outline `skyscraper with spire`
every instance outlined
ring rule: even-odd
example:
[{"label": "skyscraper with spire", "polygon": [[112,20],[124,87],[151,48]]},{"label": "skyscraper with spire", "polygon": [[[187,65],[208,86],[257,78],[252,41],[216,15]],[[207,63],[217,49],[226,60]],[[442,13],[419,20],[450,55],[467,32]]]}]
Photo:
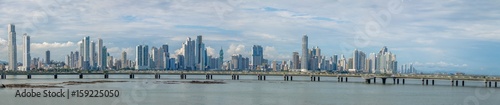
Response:
[{"label": "skyscraper with spire", "polygon": [[8,24],[8,47],[9,65],[8,70],[17,70],[17,55],[16,38],[15,25],[13,24]]}]

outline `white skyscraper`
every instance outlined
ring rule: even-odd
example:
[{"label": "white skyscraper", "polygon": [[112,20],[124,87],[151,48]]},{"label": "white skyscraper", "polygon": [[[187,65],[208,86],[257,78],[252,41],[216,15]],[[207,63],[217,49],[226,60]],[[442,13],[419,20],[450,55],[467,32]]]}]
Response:
[{"label": "white skyscraper", "polygon": [[8,27],[8,31],[7,31],[9,36],[8,37],[8,47],[9,65],[8,70],[17,70],[17,55],[16,38],[15,25],[13,24],[9,24]]},{"label": "white skyscraper", "polygon": [[303,72],[307,72],[308,70],[308,63],[309,65],[308,61],[309,59],[308,52],[309,54],[308,49],[308,36],[306,35],[304,35],[302,39],[302,51],[301,66],[302,69],[300,70]]},{"label": "white skyscraper", "polygon": [[98,38],[97,54],[97,67],[101,70],[102,70],[106,67],[102,65],[106,65],[104,64],[103,63],[103,57],[107,57],[103,55],[106,55],[104,54],[103,53],[103,40],[100,38]]},{"label": "white skyscraper", "polygon": [[23,36],[23,42],[24,46],[23,51],[23,71],[29,71],[30,69],[31,62],[30,49],[30,36],[29,36],[25,33]]},{"label": "white skyscraper", "polygon": [[90,62],[89,60],[90,65],[90,69],[95,69],[97,63],[96,62],[96,56],[95,52],[96,48],[95,49],[96,46],[94,41],[91,41],[90,44],[90,55],[89,53],[90,57]]}]

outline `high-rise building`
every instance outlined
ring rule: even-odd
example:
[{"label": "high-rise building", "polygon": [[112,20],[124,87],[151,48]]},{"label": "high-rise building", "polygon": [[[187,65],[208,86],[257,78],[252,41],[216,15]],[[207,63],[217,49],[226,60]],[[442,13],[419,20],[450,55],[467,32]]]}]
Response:
[{"label": "high-rise building", "polygon": [[148,50],[148,45],[138,45],[136,48],[136,67],[135,65],[136,70],[144,70],[149,69],[150,66],[149,63],[150,62]]},{"label": "high-rise building", "polygon": [[162,56],[163,60],[162,58],[163,63],[162,66],[163,64],[163,69],[166,70],[171,70],[172,67],[170,67],[175,65],[170,65],[170,57],[168,44],[164,44],[160,49],[162,49],[162,54],[163,58]]},{"label": "high-rise building", "polygon": [[195,70],[196,59],[195,56],[195,41],[188,37],[186,41],[184,42],[182,46],[184,50],[183,52],[184,58],[184,68],[182,69],[187,70]]},{"label": "high-rise building", "polygon": [[23,42],[24,46],[23,51],[23,71],[28,71],[32,69],[30,69],[31,64],[30,47],[30,36],[29,36],[25,33],[23,36]]},{"label": "high-rise building", "polygon": [[98,38],[97,47],[97,66],[99,70],[104,70],[105,68],[105,66],[102,66],[106,64],[102,62],[104,62],[103,60],[104,56],[103,49],[104,45],[103,47],[103,40],[100,38]]},{"label": "high-rise building", "polygon": [[102,61],[101,64],[102,62],[101,66],[102,70],[106,70],[108,66],[108,58],[107,60],[109,53],[108,55],[107,48],[108,47],[104,46],[102,48],[102,53],[103,55],[101,57]]},{"label": "high-rise building", "polygon": [[96,45],[94,41],[91,41],[90,44],[90,54],[89,52],[90,59],[89,63],[90,65],[90,69],[93,70],[95,69],[97,65],[96,60],[96,56],[95,52],[96,48],[95,49]]},{"label": "high-rise building", "polygon": [[128,66],[127,53],[124,51],[123,50],[121,57],[122,63],[121,61],[122,65],[122,70],[124,68],[128,68]]},{"label": "high-rise building", "polygon": [[46,56],[46,60],[45,58],[46,62],[45,60],[46,65],[50,65],[51,63],[50,51],[48,49],[45,54]]},{"label": "high-rise building", "polygon": [[8,45],[9,55],[8,53],[9,57],[9,62],[8,66],[9,64],[8,70],[17,70],[17,53],[16,38],[15,25],[13,24],[8,24],[8,29],[7,31],[9,36],[8,37]]},{"label": "high-rise building", "polygon": [[[201,56],[203,52],[203,47],[201,46],[203,42],[202,41],[202,37],[200,34],[199,37],[198,35],[196,39],[195,52],[195,59],[196,57],[195,61],[195,65],[198,66],[200,66],[200,64],[202,61],[202,56]],[[198,69],[197,67],[196,69]]]},{"label": "high-rise building", "polygon": [[300,64],[299,53],[297,52],[293,52],[293,56],[292,60],[293,58],[291,65],[292,63],[292,68],[293,70],[297,70],[300,69]]},{"label": "high-rise building", "polygon": [[308,66],[309,62],[308,64],[309,59],[308,52],[309,54],[308,47],[308,36],[306,35],[304,35],[302,39],[302,54],[301,65],[301,69],[302,67],[301,71],[306,72],[308,71]]},{"label": "high-rise building", "polygon": [[382,73],[390,74],[397,73],[397,66],[396,55],[391,53],[392,52],[388,52],[388,50],[386,46],[384,46],[379,52],[377,55],[376,64],[376,69]]},{"label": "high-rise building", "polygon": [[90,38],[91,37],[87,36],[82,39],[83,47],[83,58],[84,58],[82,63],[83,63],[82,69],[85,70],[89,70],[90,66],[90,57],[91,59],[90,54]]},{"label": "high-rise building", "polygon": [[219,66],[218,64],[219,68],[217,69],[222,69],[222,67],[224,60],[223,62],[224,58],[223,55],[224,57],[224,55],[222,47],[221,48],[219,52]]},{"label": "high-rise building", "polygon": [[263,56],[263,50],[262,46],[258,45],[254,45],[252,49],[253,53],[252,54],[252,69],[255,70],[256,70],[257,67],[261,65],[262,65],[262,60],[264,59]]}]

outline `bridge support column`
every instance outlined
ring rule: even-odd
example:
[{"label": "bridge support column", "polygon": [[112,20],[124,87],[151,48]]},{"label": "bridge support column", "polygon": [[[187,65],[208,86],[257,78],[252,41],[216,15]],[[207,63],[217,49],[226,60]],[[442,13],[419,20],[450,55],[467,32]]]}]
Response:
[{"label": "bridge support column", "polygon": [[27,79],[31,79],[31,74],[27,74]]},{"label": "bridge support column", "polygon": [[432,81],[432,85],[434,85],[435,81],[434,83],[434,78]]},{"label": "bridge support column", "polygon": [[424,85],[425,81],[426,80],[422,78],[421,81],[422,81],[422,85]]},{"label": "bridge support column", "polygon": [[376,77],[373,78],[373,83],[376,84]]},{"label": "bridge support column", "polygon": [[260,74],[256,77],[258,77],[258,80],[262,80],[262,76]]},{"label": "bridge support column", "polygon": [[263,76],[263,80],[266,80],[266,76],[264,74]]},{"label": "bridge support column", "polygon": [[397,80],[397,84],[399,84],[399,77]]},{"label": "bridge support column", "polygon": [[462,87],[464,87],[464,83],[465,83],[463,79],[462,81]]},{"label": "bridge support column", "polygon": [[213,79],[213,75],[210,75],[210,79]]},{"label": "bridge support column", "polygon": [[5,74],[1,74],[1,79],[6,79],[6,75]]},{"label": "bridge support column", "polygon": [[320,76],[318,76],[317,79],[317,81],[320,81]]},{"label": "bridge support column", "polygon": [[54,79],[57,79],[58,75],[56,74],[54,74]]},{"label": "bridge support column", "polygon": [[348,82],[348,77],[345,77],[345,82]]},{"label": "bridge support column", "polygon": [[155,79],[160,79],[160,77],[161,79],[160,74],[155,74]]},{"label": "bridge support column", "polygon": [[131,79],[133,79],[135,77],[134,74],[130,74],[129,77]]},{"label": "bridge support column", "polygon": [[109,78],[109,76],[106,72],[106,74],[104,74],[104,78],[107,79]]},{"label": "bridge support column", "polygon": [[393,84],[396,84],[396,78],[393,78]]},{"label": "bridge support column", "polygon": [[365,83],[370,84],[371,80],[369,79],[365,79]]},{"label": "bridge support column", "polygon": [[405,82],[405,79],[402,79],[402,83],[404,86]]},{"label": "bridge support column", "polygon": [[489,87],[491,87],[491,81],[489,81]]},{"label": "bridge support column", "polygon": [[83,74],[81,72],[79,75],[79,79],[83,79]]},{"label": "bridge support column", "polygon": [[212,79],[212,75],[210,74],[206,74],[206,79],[208,80]]},{"label": "bridge support column", "polygon": [[290,81],[293,81],[293,76],[290,76]]},{"label": "bridge support column", "polygon": [[181,79],[186,79],[187,75],[186,77],[186,74],[182,74],[180,75]]},{"label": "bridge support column", "polygon": [[386,84],[386,79],[388,78],[381,78],[382,80],[382,84],[386,85],[384,84]]},{"label": "bridge support column", "polygon": [[342,77],[340,77],[340,82],[343,82],[344,78]]},{"label": "bridge support column", "polygon": [[451,86],[454,86],[454,80],[451,80]]},{"label": "bridge support column", "polygon": [[287,81],[288,79],[286,75],[283,76],[284,81]]},{"label": "bridge support column", "polygon": [[458,85],[459,80],[456,80],[455,82],[455,86],[459,86]]},{"label": "bridge support column", "polygon": [[236,79],[239,80],[239,75],[236,75]]},{"label": "bridge support column", "polygon": [[487,85],[488,81],[484,81],[485,85],[485,87],[488,87],[488,83]]},{"label": "bridge support column", "polygon": [[426,79],[426,85],[430,84],[429,83],[428,79]]},{"label": "bridge support column", "polygon": [[497,81],[495,81],[495,89],[497,86]]}]

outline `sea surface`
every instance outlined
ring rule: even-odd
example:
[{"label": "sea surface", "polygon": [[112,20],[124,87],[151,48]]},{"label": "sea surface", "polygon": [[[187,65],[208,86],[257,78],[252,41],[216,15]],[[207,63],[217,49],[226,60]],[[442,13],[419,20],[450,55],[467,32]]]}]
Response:
[{"label": "sea surface", "polygon": [[[110,75],[109,79],[104,79],[102,75],[92,75],[84,76],[84,79],[78,79],[77,75],[60,75],[57,79],[53,79],[53,76],[45,76],[33,75],[31,79],[26,79],[26,76],[9,76],[5,79],[0,80],[0,84],[11,84],[28,83],[33,84],[60,83],[70,81],[94,81],[99,80],[122,81],[128,82],[119,82],[72,85],[59,85],[63,88],[32,88],[36,91],[51,90],[51,91],[84,90],[119,90],[119,97],[71,97],[67,98],[49,97],[15,97],[17,90],[23,90],[26,88],[6,88],[0,89],[0,105],[58,105],[62,104],[67,105],[149,105],[153,104],[174,105],[500,105],[500,88],[486,88],[483,81],[465,81],[465,86],[454,87],[449,80],[437,80],[434,86],[421,84],[421,80],[415,79],[406,79],[405,84],[393,84],[392,79],[387,79],[387,84],[383,85],[379,78],[376,83],[366,84],[362,78],[349,78],[349,82],[337,82],[337,77],[322,77],[320,81],[312,82],[309,77],[304,77],[294,76],[292,81],[283,81],[283,76],[267,76],[266,81],[261,81],[257,80],[257,76],[246,76],[240,75],[240,80],[231,80],[231,75],[214,75],[212,80],[205,80],[205,75],[188,75],[186,80],[180,80],[178,75],[162,75],[160,79],[154,79],[154,75],[136,75],[134,79],[129,79],[127,75]],[[221,81],[225,84],[202,84],[182,83],[190,81]]]}]

